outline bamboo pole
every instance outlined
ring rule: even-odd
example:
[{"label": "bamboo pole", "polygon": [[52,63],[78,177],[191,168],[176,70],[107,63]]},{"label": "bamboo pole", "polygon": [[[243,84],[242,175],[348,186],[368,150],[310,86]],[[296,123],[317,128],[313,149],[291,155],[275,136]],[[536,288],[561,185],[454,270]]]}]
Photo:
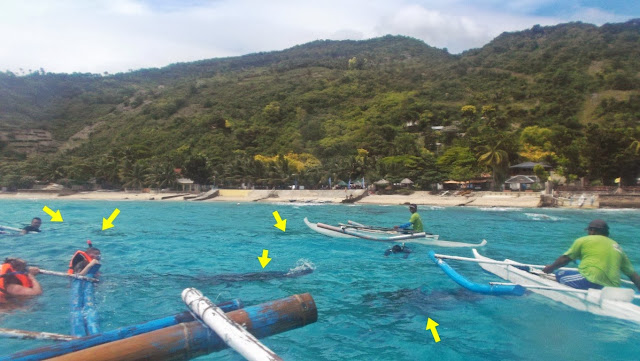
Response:
[{"label": "bamboo pole", "polygon": [[42,332],[30,331],[14,329],[0,328],[0,337],[8,338],[25,339],[49,340],[58,341],[68,341],[76,339],[76,337],[70,335],[66,335],[54,333]]},{"label": "bamboo pole", "polygon": [[84,276],[76,274],[70,274],[62,272],[53,271],[40,269],[39,273],[48,275],[52,275],[56,276],[67,277],[82,280],[93,282],[99,282],[99,280],[95,278],[91,277]]}]

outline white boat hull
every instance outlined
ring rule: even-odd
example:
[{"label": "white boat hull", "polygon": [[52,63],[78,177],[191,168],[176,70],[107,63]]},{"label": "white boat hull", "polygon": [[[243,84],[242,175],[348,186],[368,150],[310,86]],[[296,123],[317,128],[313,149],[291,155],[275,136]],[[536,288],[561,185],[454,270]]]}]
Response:
[{"label": "white boat hull", "polygon": [[[481,247],[487,244],[486,239],[479,243],[475,244],[459,242],[440,240],[438,239],[438,235],[425,235],[424,237],[416,238],[404,238],[404,236],[396,235],[397,236],[392,236],[385,239],[377,239],[378,241],[410,243],[452,248],[465,248]],[[330,229],[319,227],[317,223],[310,222],[305,216],[304,220],[305,224],[311,229],[319,233],[330,237],[339,238],[361,239],[364,237],[360,237],[345,233]],[[372,232],[369,234],[380,234],[385,232]],[[360,233],[366,233],[361,231]]]},{"label": "white boat hull", "polygon": [[[640,306],[634,304],[629,300],[618,300],[614,297],[609,296],[612,293],[623,293],[627,295],[627,289],[623,290],[616,288],[605,287],[603,290],[589,289],[587,293],[576,293],[574,289],[559,283],[555,279],[552,275],[545,275],[540,270],[541,275],[531,273],[517,268],[510,265],[486,263],[478,263],[483,269],[515,284],[527,286],[535,285],[555,288],[556,290],[528,288],[531,292],[536,293],[571,307],[575,309],[588,312],[599,315],[607,316],[640,323]],[[474,248],[473,253],[475,258],[479,260],[488,261],[493,259],[480,255]],[[505,262],[517,264],[518,263],[507,259]]]}]

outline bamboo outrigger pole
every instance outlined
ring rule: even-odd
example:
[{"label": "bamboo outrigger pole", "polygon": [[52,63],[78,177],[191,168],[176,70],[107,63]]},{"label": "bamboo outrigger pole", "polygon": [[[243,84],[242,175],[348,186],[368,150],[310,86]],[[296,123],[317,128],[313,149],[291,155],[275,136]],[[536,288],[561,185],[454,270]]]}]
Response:
[{"label": "bamboo outrigger pole", "polygon": [[25,339],[49,340],[58,341],[68,341],[76,339],[76,337],[70,335],[66,335],[54,333],[30,331],[14,329],[0,328],[0,337],[8,338]]},{"label": "bamboo outrigger pole", "polygon": [[[178,314],[131,326],[124,327],[114,330],[95,335],[87,336],[62,343],[19,352],[5,357],[0,357],[1,361],[12,360],[33,361],[51,358],[103,344],[125,339],[138,335],[155,331],[179,324],[194,321],[193,315],[190,312],[186,311]],[[226,312],[237,310],[244,307],[243,302],[237,298],[227,302],[217,304],[217,306]]]},{"label": "bamboo outrigger pole", "polygon": [[[122,361],[145,360],[186,360],[221,350],[227,347],[223,340],[199,321],[192,321],[133,336],[129,335],[120,335],[123,339],[80,350],[69,348],[64,352],[55,353],[56,358],[49,352],[53,346],[20,352],[6,357],[0,357],[0,361],[11,360],[39,360],[51,358],[60,361]],[[317,321],[317,311],[315,303],[310,294],[306,293],[264,303],[228,313],[229,318],[238,324],[245,325],[246,329],[256,337],[260,338],[298,328]],[[102,335],[93,335],[54,346],[70,346],[84,340],[91,340]]]}]

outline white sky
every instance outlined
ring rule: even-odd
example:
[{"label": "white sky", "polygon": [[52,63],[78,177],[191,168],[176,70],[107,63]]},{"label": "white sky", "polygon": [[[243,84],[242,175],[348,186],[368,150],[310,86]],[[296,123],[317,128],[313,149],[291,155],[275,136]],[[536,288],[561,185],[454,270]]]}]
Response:
[{"label": "white sky", "polygon": [[319,39],[358,40],[391,34],[415,37],[434,47],[447,48],[452,54],[483,46],[502,32],[524,30],[536,24],[551,25],[572,21],[579,21],[600,25],[607,22],[622,22],[640,16],[640,0],[603,1],[599,0],[348,0],[307,1],[303,0],[18,0],[0,0],[0,71],[10,70],[19,73],[42,68],[49,72],[72,72],[113,73],[211,58],[242,55],[255,52],[280,50]]}]

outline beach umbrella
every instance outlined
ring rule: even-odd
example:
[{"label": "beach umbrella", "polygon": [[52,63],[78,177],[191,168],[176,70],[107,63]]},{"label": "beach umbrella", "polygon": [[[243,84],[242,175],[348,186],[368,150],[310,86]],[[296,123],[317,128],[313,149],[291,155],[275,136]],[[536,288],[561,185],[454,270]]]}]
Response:
[{"label": "beach umbrella", "polygon": [[337,186],[344,187],[348,186],[349,185],[345,182],[341,180],[337,183]]},{"label": "beach umbrella", "polygon": [[413,184],[414,182],[407,178],[404,178],[400,183],[400,184],[407,185]]}]

